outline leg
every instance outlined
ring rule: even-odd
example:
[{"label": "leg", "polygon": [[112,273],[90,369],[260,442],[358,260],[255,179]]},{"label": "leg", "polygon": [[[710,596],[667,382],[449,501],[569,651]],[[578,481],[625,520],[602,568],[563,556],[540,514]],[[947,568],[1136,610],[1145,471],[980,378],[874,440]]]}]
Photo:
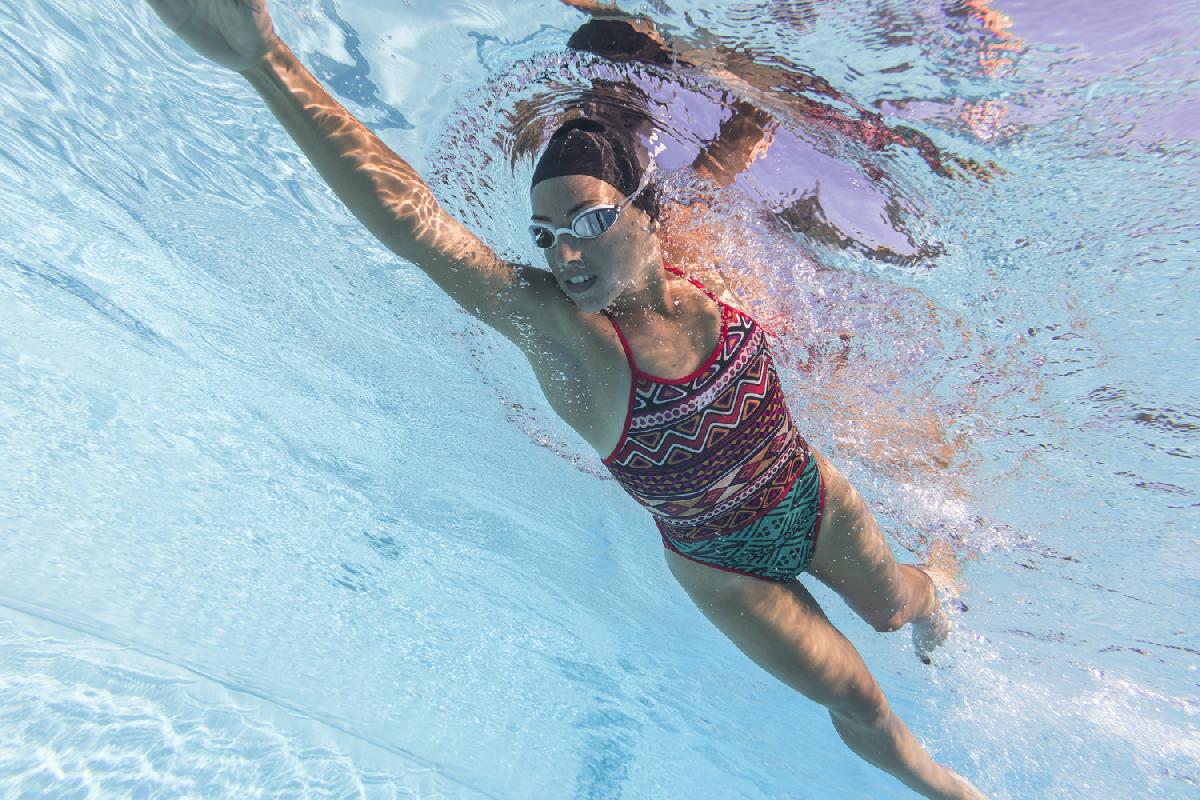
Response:
[{"label": "leg", "polygon": [[934,762],[900,720],[892,713],[881,689],[850,642],[831,625],[811,595],[799,581],[776,583],[721,571],[693,562],[667,550],[668,567],[699,608],[741,651],[781,681],[828,708],[836,730],[848,746],[863,759],[888,772],[925,797],[980,800],[983,796],[961,777]]},{"label": "leg", "polygon": [[949,625],[937,601],[933,582],[925,571],[912,566],[897,563],[866,503],[841,472],[822,456],[815,454],[825,485],[825,509],[816,549],[807,571],[839,593],[856,613],[880,632],[893,631],[912,621],[915,625],[914,640],[924,642],[927,650],[944,640]]}]

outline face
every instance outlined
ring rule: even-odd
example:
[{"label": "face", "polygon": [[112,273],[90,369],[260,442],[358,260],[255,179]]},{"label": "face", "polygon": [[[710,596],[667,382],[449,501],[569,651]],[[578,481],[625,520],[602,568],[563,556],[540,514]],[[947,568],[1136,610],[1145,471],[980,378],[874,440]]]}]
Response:
[{"label": "face", "polygon": [[[644,286],[656,244],[649,215],[631,204],[625,207],[612,227],[596,238],[579,238],[569,233],[560,233],[555,244],[544,252],[548,264],[563,292],[583,311],[598,312],[608,307],[620,296],[636,293]],[[580,211],[599,205],[614,205],[624,199],[618,188],[591,176],[571,175],[548,179],[536,184],[531,193],[532,221],[556,228],[567,228]]]}]

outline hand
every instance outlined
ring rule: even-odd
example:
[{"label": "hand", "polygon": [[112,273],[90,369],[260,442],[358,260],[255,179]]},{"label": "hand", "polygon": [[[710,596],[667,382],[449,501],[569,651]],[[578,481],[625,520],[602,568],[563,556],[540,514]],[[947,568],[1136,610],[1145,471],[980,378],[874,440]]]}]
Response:
[{"label": "hand", "polygon": [[146,0],[150,6],[164,23],[200,54],[226,68],[242,72],[254,67],[271,48],[279,42],[264,0]]},{"label": "hand", "polygon": [[560,0],[564,4],[595,17],[628,17],[629,15],[617,8],[616,0],[610,0],[606,2],[602,0]]}]

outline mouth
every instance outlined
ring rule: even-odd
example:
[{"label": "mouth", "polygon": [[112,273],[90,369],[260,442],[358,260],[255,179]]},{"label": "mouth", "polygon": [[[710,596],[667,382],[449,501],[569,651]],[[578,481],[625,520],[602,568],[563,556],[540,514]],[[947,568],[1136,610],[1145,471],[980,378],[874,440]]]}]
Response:
[{"label": "mouth", "polygon": [[595,275],[576,275],[563,281],[562,284],[566,292],[573,294],[579,294],[585,292],[594,285],[597,279]]}]

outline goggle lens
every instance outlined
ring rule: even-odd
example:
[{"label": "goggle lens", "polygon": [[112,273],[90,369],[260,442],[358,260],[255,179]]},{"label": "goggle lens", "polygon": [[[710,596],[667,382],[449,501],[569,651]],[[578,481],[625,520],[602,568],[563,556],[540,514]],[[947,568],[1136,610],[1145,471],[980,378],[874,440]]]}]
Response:
[{"label": "goggle lens", "polygon": [[613,227],[622,209],[616,206],[609,206],[587,210],[581,213],[573,220],[570,228],[557,231],[547,226],[539,224],[531,224],[529,229],[534,245],[542,249],[548,249],[554,246],[559,233],[568,232],[580,239],[591,239],[599,237]]},{"label": "goggle lens", "polygon": [[549,228],[537,225],[530,225],[530,232],[535,246],[541,249],[548,249],[554,245],[556,236]]},{"label": "goggle lens", "polygon": [[572,223],[572,231],[578,238],[595,238],[607,231],[615,222],[619,213],[617,208],[610,207],[591,210],[580,215]]}]

